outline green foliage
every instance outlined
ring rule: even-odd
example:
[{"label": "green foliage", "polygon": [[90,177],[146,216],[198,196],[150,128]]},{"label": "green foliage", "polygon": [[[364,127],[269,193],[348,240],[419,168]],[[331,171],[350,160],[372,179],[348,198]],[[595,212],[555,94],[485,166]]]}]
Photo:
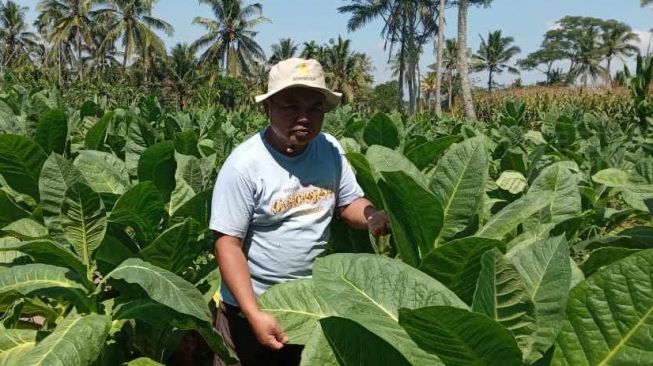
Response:
[{"label": "green foliage", "polygon": [[400,99],[400,93],[397,81],[390,81],[378,85],[374,87],[369,103],[371,110],[388,113],[396,109]]},{"label": "green foliage", "polygon": [[[275,286],[260,298],[261,309],[275,315],[293,343],[306,345],[302,362],[327,365],[381,359],[419,365],[436,365],[494,359],[535,364],[586,362],[572,331],[595,332],[590,322],[576,320],[588,309],[604,300],[591,290],[607,272],[617,281],[631,282],[651,266],[640,260],[650,248],[653,163],[649,138],[638,129],[636,113],[616,115],[575,111],[542,111],[535,120],[527,102],[509,101],[499,107],[484,125],[446,118],[435,121],[428,116],[408,117],[397,114],[361,115],[348,106],[334,112],[324,126],[340,138],[347,157],[366,195],[391,218],[392,235],[376,238],[334,222],[329,251],[367,254],[335,254],[316,260],[313,277]],[[55,91],[33,93],[10,92],[0,110],[19,126],[0,137],[0,310],[5,331],[0,332],[0,361],[8,353],[14,362],[30,363],[41,354],[78,355],[81,363],[168,362],[185,331],[195,331],[224,359],[232,357],[211,323],[212,299],[219,280],[211,254],[212,244],[207,227],[213,181],[221,163],[237,144],[266,125],[259,112],[201,108],[171,111],[154,96],[139,98],[119,109],[103,101],[65,104]],[[634,347],[647,320],[639,301],[620,303],[619,313],[642,324],[630,339],[609,336],[608,346],[591,353],[629,360],[638,357]],[[64,112],[68,129],[63,140],[42,117],[55,109]],[[591,315],[599,328],[611,321],[604,311]],[[455,354],[434,346],[433,338],[447,340],[448,349],[466,350]],[[26,319],[38,315],[44,320],[25,333]],[[51,345],[59,338],[68,340],[78,352]],[[623,296],[640,296],[638,290],[615,284]],[[93,354],[76,342],[82,334],[92,342]],[[40,122],[42,131],[54,131],[47,139],[37,138]],[[73,318],[89,326],[66,328]],[[356,334],[357,353],[346,346]]]}]

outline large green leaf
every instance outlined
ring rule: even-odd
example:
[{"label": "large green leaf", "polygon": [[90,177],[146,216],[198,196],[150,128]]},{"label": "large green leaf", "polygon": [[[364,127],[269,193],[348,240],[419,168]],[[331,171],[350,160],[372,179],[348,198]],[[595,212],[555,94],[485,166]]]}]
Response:
[{"label": "large green leaf", "polygon": [[136,258],[130,258],[125,261],[119,266],[107,275],[105,279],[121,279],[127,282],[137,284],[144,289],[150,298],[181,313],[193,316],[204,321],[210,322],[212,317],[207,305],[204,303],[202,295],[193,285],[173,273],[148,263]]},{"label": "large green leaf", "polygon": [[[210,213],[210,209],[212,193],[212,190],[206,190],[195,195],[173,211],[172,221],[177,222],[182,221],[187,218],[192,218],[206,228],[208,224]],[[171,202],[173,199],[171,196]],[[174,191],[173,196],[174,198]]]},{"label": "large green leaf", "polygon": [[420,185],[404,172],[382,172],[383,179],[378,184],[390,216],[393,235],[401,258],[410,265],[415,266],[419,265],[419,258],[435,248],[435,241],[442,227],[443,215],[441,205],[434,195]]},{"label": "large green leaf", "polygon": [[135,359],[127,363],[126,366],[164,366],[164,365],[149,358],[145,357],[142,357]]},{"label": "large green leaf", "polygon": [[376,173],[372,168],[366,157],[359,153],[347,153],[346,156],[349,162],[355,171],[356,175],[356,180],[364,191],[367,198],[377,207],[382,207],[383,203],[380,192],[376,183],[377,179]]},{"label": "large green leaf", "polygon": [[471,304],[476,284],[481,268],[481,257],[485,252],[502,244],[500,241],[485,238],[475,237],[469,237],[450,242],[431,251],[422,260],[419,269],[436,279],[453,291],[466,303]]},{"label": "large green leaf", "polygon": [[444,222],[440,237],[444,239],[450,238],[467,227],[473,220],[480,208],[488,174],[489,160],[484,136],[479,136],[454,145],[450,148],[438,162],[433,178],[430,183],[430,187],[442,205],[444,217]]},{"label": "large green leaf", "polygon": [[531,362],[541,358],[553,343],[562,325],[564,318],[564,313],[571,281],[571,269],[569,261],[569,250],[564,236],[559,236],[529,245],[518,252],[512,257],[512,262],[520,274],[528,292],[531,300],[535,307],[536,331],[533,336],[533,342],[525,353],[527,361]]},{"label": "large green leaf", "polygon": [[259,304],[262,310],[271,314],[278,320],[282,328],[289,338],[291,343],[296,344],[307,344],[310,340],[316,328],[319,328],[318,320],[335,314],[325,301],[322,300],[311,279],[301,279],[274,286],[263,294],[259,299]]},{"label": "large green leaf", "polygon": [[192,131],[184,131],[182,132],[177,132],[174,137],[175,146],[175,150],[179,153],[197,157],[201,157],[198,148],[198,137],[196,133]]},{"label": "large green leaf", "polygon": [[368,123],[363,132],[363,139],[368,146],[377,145],[384,146],[391,149],[395,149],[400,144],[398,131],[393,121],[384,113],[380,112],[373,116]]},{"label": "large green leaf", "polygon": [[35,136],[35,140],[40,144],[44,151],[48,154],[55,152],[59,154],[63,154],[65,149],[68,136],[68,120],[66,112],[62,109],[52,109],[45,113],[40,117]]},{"label": "large green leaf", "polygon": [[535,311],[534,306],[518,272],[499,250],[495,248],[483,254],[481,258],[481,270],[475,290],[472,308],[476,312],[481,313],[498,322],[512,332],[520,349],[527,351],[532,343],[532,334],[535,329]]},{"label": "large green leaf", "polygon": [[169,203],[166,206],[166,210],[169,216],[175,216],[177,210],[184,206],[191,200],[195,197],[196,193],[193,189],[184,179],[179,177],[180,178],[176,178],[176,185],[174,189],[171,194]]},{"label": "large green leaf", "polygon": [[72,301],[82,306],[86,303],[85,298],[86,289],[77,274],[68,269],[45,264],[25,264],[27,265],[16,266],[0,271],[0,298],[12,292],[16,292],[24,296],[42,295],[44,296]]},{"label": "large green leaf", "polygon": [[27,137],[15,135],[0,135],[0,173],[10,187],[15,191],[26,194],[37,200],[39,199],[39,186],[38,182],[40,173],[47,156],[41,147],[35,142]]},{"label": "large green leaf", "polygon": [[206,179],[205,175],[206,175],[202,160],[194,156],[186,155],[178,153],[175,153],[175,158],[177,165],[175,176],[177,180],[181,179],[187,183],[189,187],[191,187],[194,192],[199,192],[205,189]]},{"label": "large green leaf", "polygon": [[101,244],[105,234],[107,226],[107,219],[103,203],[99,195],[83,182],[76,183],[67,190],[61,209],[61,224],[65,237],[80,257],[85,265],[90,266],[92,254]]},{"label": "large green leaf", "polygon": [[38,332],[36,330],[20,329],[3,329],[0,333],[0,366],[11,366],[15,365],[17,360],[19,359],[36,345]]},{"label": "large green leaf", "polygon": [[139,299],[125,302],[121,302],[115,305],[112,316],[114,320],[123,320],[136,319],[155,325],[169,323],[177,328],[187,330],[193,329],[199,332],[214,352],[218,353],[222,360],[228,360],[235,361],[234,356],[228,349],[222,336],[215,330],[210,322],[201,321],[194,317],[186,315],[150,299]]},{"label": "large green leaf", "polygon": [[576,245],[576,248],[580,250],[594,250],[609,247],[615,247],[629,249],[653,249],[653,227],[643,226],[641,227],[634,227],[628,228],[620,232],[615,236],[608,236],[591,239],[580,243]]},{"label": "large green leaf", "polygon": [[51,154],[47,159],[44,165],[40,176],[39,183],[40,194],[44,220],[47,227],[52,235],[57,236],[63,233],[61,225],[61,209],[69,188],[79,182],[86,182],[79,170],[70,162],[62,156],[57,154]]},{"label": "large green leaf", "polygon": [[581,211],[581,198],[576,179],[563,162],[550,165],[543,170],[532,183],[528,193],[530,195],[535,195],[552,196],[551,202],[542,210],[535,217],[538,223],[551,223],[556,224],[579,215]]},{"label": "large green leaf", "polygon": [[416,166],[402,154],[394,150],[378,145],[372,145],[367,151],[365,156],[375,175],[376,180],[380,179],[380,172],[396,172],[400,171],[409,175],[419,183],[424,184],[426,179]]},{"label": "large green leaf", "polygon": [[336,357],[330,345],[323,332],[321,327],[315,327],[313,334],[311,335],[302,352],[300,366],[311,366],[315,365],[328,366],[335,366],[339,365]]},{"label": "large green leaf", "polygon": [[398,323],[398,308],[408,308],[413,309],[427,306],[446,305],[467,308],[465,304],[452,292],[436,280],[422,272],[398,260],[376,255],[364,254],[336,254],[316,260],[313,270],[315,285],[324,301],[340,316],[348,318],[360,324],[393,346],[409,361],[415,365],[440,365],[439,360],[418,348]]},{"label": "large green leaf", "polygon": [[162,194],[167,202],[172,192],[175,188],[175,175],[177,164],[175,158],[174,141],[165,141],[148,147],[143,153],[138,162],[138,177],[141,182],[146,181],[152,181]]},{"label": "large green leaf", "polygon": [[57,327],[54,332],[41,341],[17,362],[16,366],[86,366],[95,360],[99,354],[98,350],[102,349],[111,325],[110,319],[104,315],[94,314],[82,316],[74,314],[67,316]]},{"label": "large green leaf", "polygon": [[90,128],[86,134],[84,142],[86,147],[92,150],[96,150],[100,149],[103,144],[106,137],[108,127],[115,114],[114,110],[106,113]]},{"label": "large green leaf", "polygon": [[8,235],[13,236],[22,240],[28,240],[40,238],[48,236],[47,230],[44,226],[37,222],[28,218],[22,218],[11,223],[1,228],[2,231]]},{"label": "large green leaf", "polygon": [[592,251],[589,257],[582,263],[581,268],[583,272],[586,276],[590,276],[595,272],[608,265],[641,251],[641,249],[633,249],[617,247],[604,247]]},{"label": "large green leaf", "polygon": [[484,315],[470,312],[466,310],[447,306],[435,306],[415,310],[401,309],[399,315],[400,323],[412,338],[420,347],[428,352],[436,355],[448,366],[487,365],[522,365],[520,351],[512,335],[498,323]]},{"label": "large green leaf", "polygon": [[411,365],[404,356],[393,347],[393,345],[356,322],[349,319],[337,317],[329,317],[319,321],[325,336],[333,350],[338,362],[342,366],[367,365],[392,365],[394,366]]},{"label": "large green leaf", "polygon": [[548,206],[552,201],[553,197],[550,195],[527,195],[514,201],[505,207],[491,218],[479,231],[476,235],[482,237],[497,239],[503,238],[514,230],[528,218]]},{"label": "large green leaf", "polygon": [[596,273],[571,291],[567,308],[567,319],[556,341],[556,350],[551,365],[650,365],[653,358],[653,296],[653,250],[646,250],[611,265]]},{"label": "large green leaf", "polygon": [[119,198],[114,207],[108,221],[131,227],[142,246],[149,244],[154,238],[158,230],[157,228],[161,221],[165,212],[164,206],[164,202],[160,193],[152,182],[143,182],[134,186]]},{"label": "large green leaf", "polygon": [[22,135],[27,133],[25,124],[24,120],[21,120],[16,114],[10,105],[4,100],[0,100],[0,134],[18,134]]},{"label": "large green leaf", "polygon": [[405,154],[408,159],[413,162],[418,169],[422,170],[429,167],[430,165],[434,163],[435,159],[451,146],[453,143],[457,142],[461,137],[454,135],[452,136],[447,136],[426,142],[415,147],[406,152]]},{"label": "large green leaf", "polygon": [[[135,120],[130,123],[129,130],[125,147],[125,159],[130,175],[136,175],[140,158],[147,148],[155,143],[156,137],[156,132],[153,127],[144,121],[140,120]],[[174,144],[171,140],[169,143]]]},{"label": "large green leaf", "polygon": [[648,212],[647,206],[645,205],[644,201],[653,197],[653,184],[651,184],[643,177],[639,175],[630,173],[619,169],[610,168],[598,172],[592,176],[592,180],[600,184],[610,187],[616,188],[622,191],[622,197],[627,204],[636,209],[643,211]]},{"label": "large green leaf", "polygon": [[605,169],[598,172],[592,176],[592,180],[597,183],[610,187],[634,187],[640,185],[647,184],[647,182],[644,178],[627,172],[622,170],[613,168],[608,168],[610,169]]},{"label": "large green leaf", "polygon": [[28,217],[30,213],[22,208],[8,195],[4,191],[0,190],[0,227],[3,227],[18,220]]},{"label": "large green leaf", "polygon": [[78,156],[73,163],[77,167],[93,190],[99,193],[107,192],[120,195],[124,193],[130,185],[129,177],[125,163],[113,154],[99,151],[84,150],[79,152]]},{"label": "large green leaf", "polygon": [[180,274],[194,263],[192,262],[197,256],[200,251],[200,244],[198,240],[199,230],[199,226],[193,219],[187,219],[182,223],[171,226],[159,236],[149,245],[140,252],[140,256],[145,260],[155,265],[178,274]]},{"label": "large green leaf", "polygon": [[502,173],[496,181],[498,187],[513,194],[518,194],[524,191],[528,182],[521,172],[509,170],[507,170]]},{"label": "large green leaf", "polygon": [[66,247],[55,242],[45,239],[38,239],[38,240],[0,244],[0,251],[4,251],[15,250],[26,254],[33,258],[36,262],[70,268],[76,272],[83,280],[87,274],[87,269],[80,259]]},{"label": "large green leaf", "polygon": [[[20,252],[11,250],[6,251],[0,251],[0,271],[5,267],[10,267],[13,265],[14,261],[25,255]],[[19,239],[12,237],[2,237],[0,240],[0,247],[10,247],[20,242]]]}]

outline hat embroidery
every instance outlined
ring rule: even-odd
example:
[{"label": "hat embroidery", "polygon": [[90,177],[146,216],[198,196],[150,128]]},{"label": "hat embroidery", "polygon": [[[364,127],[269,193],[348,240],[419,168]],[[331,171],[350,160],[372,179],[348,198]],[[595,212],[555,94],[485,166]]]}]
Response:
[{"label": "hat embroidery", "polygon": [[308,65],[305,63],[301,63],[297,68],[297,76],[292,77],[293,81],[300,80],[304,80],[313,81],[317,78],[315,77],[308,76],[310,75],[310,71]]}]

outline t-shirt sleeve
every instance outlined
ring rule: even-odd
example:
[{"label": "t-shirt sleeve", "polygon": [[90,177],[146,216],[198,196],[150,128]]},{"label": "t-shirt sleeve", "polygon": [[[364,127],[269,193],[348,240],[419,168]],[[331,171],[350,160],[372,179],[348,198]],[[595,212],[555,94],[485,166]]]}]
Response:
[{"label": "t-shirt sleeve", "polygon": [[225,164],[219,173],[214,187],[211,205],[211,213],[209,225],[209,229],[228,235],[241,238],[245,238],[254,210],[254,191],[253,186],[250,180],[247,176],[238,170]]},{"label": "t-shirt sleeve", "polygon": [[355,175],[350,165],[343,152],[341,147],[339,147],[342,170],[339,185],[337,206],[340,207],[348,205],[355,200],[364,196],[364,192],[358,183],[357,183]]}]

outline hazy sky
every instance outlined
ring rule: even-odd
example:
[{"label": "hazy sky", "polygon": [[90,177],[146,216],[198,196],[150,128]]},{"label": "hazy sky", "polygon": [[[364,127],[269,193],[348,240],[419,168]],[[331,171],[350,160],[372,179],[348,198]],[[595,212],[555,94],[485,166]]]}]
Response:
[{"label": "hazy sky", "polygon": [[[486,36],[489,31],[501,29],[505,35],[514,37],[516,43],[523,51],[518,57],[522,57],[538,48],[546,31],[554,26],[556,21],[567,15],[586,16],[615,19],[628,24],[642,36],[641,49],[646,51],[651,35],[650,31],[653,26],[653,9],[641,9],[639,0],[495,0],[489,8],[471,8],[469,16],[469,44],[473,51],[477,51],[480,41],[479,34]],[[291,38],[297,43],[313,40],[323,44],[340,35],[352,39],[352,49],[370,54],[375,63],[375,83],[387,81],[391,76],[386,67],[387,52],[383,50],[383,41],[380,36],[381,22],[375,22],[354,33],[347,33],[346,25],[349,15],[337,13],[337,7],[349,3],[344,0],[259,0],[263,7],[263,15],[270,19],[271,23],[260,25],[256,39],[266,52],[270,54],[270,46],[281,38]],[[192,19],[196,16],[212,17],[210,7],[195,0],[159,0],[154,9],[154,15],[164,19],[174,26],[175,32],[172,37],[162,36],[169,48],[178,42],[192,42],[205,32],[200,26],[192,25]],[[446,37],[456,37],[457,12],[453,8],[447,11]],[[427,65],[434,62],[433,50],[430,44],[425,50],[421,62],[423,73]],[[544,78],[539,72],[522,72],[521,76],[525,83],[531,83]],[[30,9],[29,17],[32,21],[36,16],[35,8],[38,0],[16,0]],[[473,74],[473,78],[476,85],[486,84],[486,74]],[[503,73],[497,81],[505,83],[511,82],[516,76]],[[613,71],[621,65],[614,65]]]}]

